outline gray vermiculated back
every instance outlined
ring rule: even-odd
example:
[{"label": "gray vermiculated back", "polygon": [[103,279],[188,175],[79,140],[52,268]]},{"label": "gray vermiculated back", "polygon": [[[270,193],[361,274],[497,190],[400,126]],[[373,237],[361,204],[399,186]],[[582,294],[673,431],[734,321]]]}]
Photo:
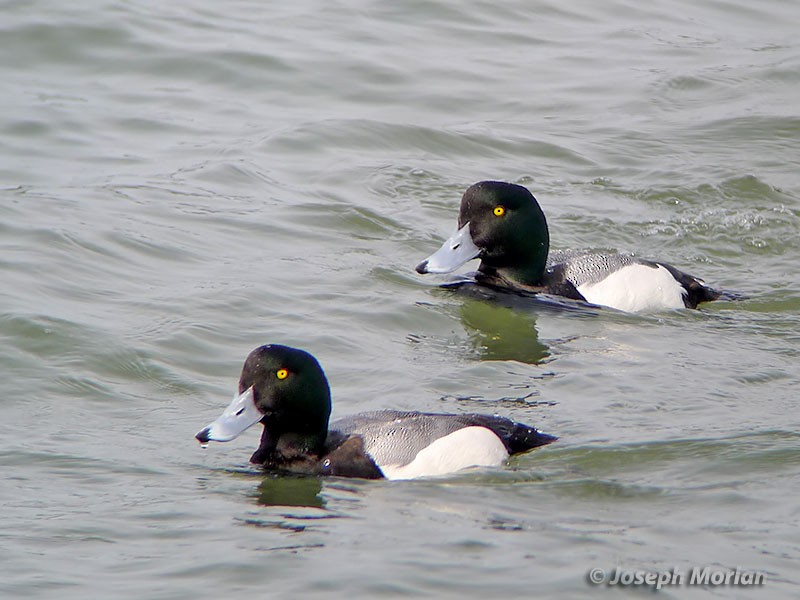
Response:
[{"label": "gray vermiculated back", "polygon": [[581,250],[561,250],[559,251],[551,251],[547,263],[547,268],[551,269],[561,264],[564,270],[564,277],[577,287],[587,283],[595,283],[602,280],[610,274],[626,266],[633,264],[647,264],[647,263],[628,254],[610,254],[589,252]]},{"label": "gray vermiculated back", "polygon": [[371,455],[378,465],[405,465],[412,461],[419,452],[437,439],[468,426],[479,425],[495,430],[491,425],[495,421],[509,428],[514,424],[506,418],[485,416],[435,414],[387,410],[359,414],[332,422],[331,429],[344,434],[356,434],[363,437],[366,451]]}]

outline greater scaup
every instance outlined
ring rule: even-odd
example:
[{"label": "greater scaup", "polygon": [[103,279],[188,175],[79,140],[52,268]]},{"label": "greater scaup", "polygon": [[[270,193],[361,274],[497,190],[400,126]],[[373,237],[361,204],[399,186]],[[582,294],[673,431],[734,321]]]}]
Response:
[{"label": "greater scaup", "polygon": [[331,403],[328,381],[317,360],[305,351],[281,345],[266,345],[253,350],[245,361],[239,383],[239,392],[220,417],[195,435],[200,443],[230,441],[258,421],[264,425],[260,446],[249,460],[272,470],[350,477],[400,479],[444,475],[469,467],[499,466],[512,454],[522,453],[558,439],[503,417],[479,414],[440,414],[389,410],[361,413],[335,421],[329,426]]},{"label": "greater scaup", "polygon": [[473,258],[481,260],[475,279],[477,283],[497,288],[555,295],[630,312],[683,308],[696,308],[699,303],[718,299],[724,293],[706,286],[700,279],[685,273],[666,263],[638,258],[631,255],[580,251],[549,251],[549,234],[545,216],[534,196],[524,186],[498,181],[483,181],[470,186],[462,197],[456,233],[444,243],[440,249],[415,267],[418,273],[449,273]]}]

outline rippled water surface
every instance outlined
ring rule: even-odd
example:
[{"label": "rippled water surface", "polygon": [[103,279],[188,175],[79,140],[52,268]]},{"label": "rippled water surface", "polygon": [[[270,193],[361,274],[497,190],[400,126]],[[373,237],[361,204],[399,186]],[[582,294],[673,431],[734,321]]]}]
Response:
[{"label": "rippled water surface", "polygon": [[[742,569],[767,574],[761,587],[672,586],[659,597],[795,598],[800,580],[800,421],[799,415],[800,265],[800,4],[789,2],[407,2],[53,2],[3,2],[0,30],[0,409],[3,598],[404,597],[408,596],[596,598],[623,590],[587,583],[588,570]],[[232,443],[200,449],[192,436],[228,403],[247,352],[268,341],[298,346],[315,353],[331,377],[335,416],[383,407],[504,414],[560,436],[558,443],[512,460],[508,468],[411,483],[264,476],[246,462],[259,437],[255,428]],[[748,298],[652,316],[498,304],[437,288],[440,278],[418,276],[412,268],[453,231],[460,194],[470,184],[491,177],[529,186],[548,216],[553,246],[609,248],[665,260]]]}]

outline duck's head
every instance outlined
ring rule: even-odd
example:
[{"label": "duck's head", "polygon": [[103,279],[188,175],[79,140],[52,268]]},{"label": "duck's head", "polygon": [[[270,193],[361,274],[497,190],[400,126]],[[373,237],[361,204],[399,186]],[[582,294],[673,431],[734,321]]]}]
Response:
[{"label": "duck's head", "polygon": [[238,393],[220,417],[196,434],[196,439],[203,444],[212,441],[230,441],[254,424],[261,422],[265,429],[259,452],[273,450],[282,437],[288,436],[298,449],[311,452],[318,451],[325,440],[331,408],[330,390],[325,374],[316,359],[305,351],[281,345],[265,345],[253,350],[245,361],[239,381]]},{"label": "duck's head", "polygon": [[545,217],[537,201],[525,187],[510,183],[495,181],[483,181],[470,186],[462,197],[459,215],[457,232],[443,244],[441,248],[416,267],[418,273],[450,273],[473,258],[481,258],[480,271],[488,275],[498,275],[510,281],[528,285],[537,285],[544,273],[549,247],[549,235]]}]

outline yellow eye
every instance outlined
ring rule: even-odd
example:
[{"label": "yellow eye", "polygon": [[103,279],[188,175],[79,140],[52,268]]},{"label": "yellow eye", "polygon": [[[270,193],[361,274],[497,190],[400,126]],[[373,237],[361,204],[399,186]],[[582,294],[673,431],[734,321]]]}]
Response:
[{"label": "yellow eye", "polygon": [[279,380],[283,380],[287,378],[289,376],[289,372],[287,369],[283,368],[279,369],[276,373],[276,375]]},{"label": "yellow eye", "polygon": [[493,210],[493,214],[498,217],[502,216],[504,215],[506,211],[505,207],[498,205]]}]

